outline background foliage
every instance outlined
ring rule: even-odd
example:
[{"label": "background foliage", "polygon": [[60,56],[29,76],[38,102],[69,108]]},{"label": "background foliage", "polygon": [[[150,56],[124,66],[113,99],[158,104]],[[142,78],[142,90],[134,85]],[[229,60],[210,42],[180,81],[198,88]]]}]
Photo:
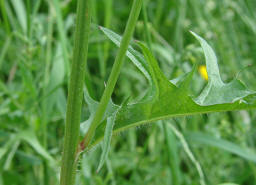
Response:
[{"label": "background foliage", "polygon": [[[0,184],[8,185],[29,184],[56,184],[59,175],[61,151],[63,141],[68,77],[72,52],[76,1],[6,0],[0,0],[1,11],[0,26]],[[79,174],[77,178],[78,184],[172,184],[173,172],[181,184],[198,184],[204,180],[207,184],[218,184],[228,182],[239,184],[252,185],[256,184],[255,149],[256,130],[255,126],[256,116],[255,111],[239,111],[177,118],[132,129],[113,138],[110,152],[106,163],[98,174],[96,172],[102,148],[98,146],[84,156],[79,163]],[[201,47],[189,32],[190,29],[205,38],[214,49],[218,57],[222,80],[227,82],[235,77],[244,81],[249,88],[255,90],[256,85],[255,76],[256,45],[255,41],[256,29],[256,2],[252,0],[183,0],[175,1],[159,0],[151,1],[145,1],[149,22],[148,24],[152,39],[152,48],[162,70],[168,79],[173,79],[191,70],[196,61],[203,66],[205,61]],[[93,5],[93,16],[92,21],[94,25],[91,30],[89,53],[87,82],[91,96],[98,101],[103,91],[105,82],[111,69],[117,49],[97,28],[98,24],[109,28],[122,35],[132,1],[94,0]],[[127,58],[112,99],[117,104],[121,104],[128,96],[132,102],[140,98],[146,90],[148,85],[144,77]],[[198,95],[207,82],[197,70],[194,76],[191,92],[194,96]],[[134,37],[135,39],[145,41],[146,37],[141,14]],[[89,113],[88,106],[84,103],[82,114],[82,121],[87,120]],[[204,176],[198,174],[198,165],[202,171]],[[192,154],[195,160],[190,160]]]}]

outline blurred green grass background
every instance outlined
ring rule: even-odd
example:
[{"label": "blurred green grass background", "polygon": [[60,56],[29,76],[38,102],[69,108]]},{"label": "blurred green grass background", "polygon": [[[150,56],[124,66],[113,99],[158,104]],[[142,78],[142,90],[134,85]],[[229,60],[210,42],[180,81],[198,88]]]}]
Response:
[{"label": "blurred green grass background", "polygon": [[[0,0],[0,185],[52,185],[58,182],[63,139],[68,79],[72,54],[76,5],[76,0]],[[113,138],[110,154],[106,163],[100,172],[96,173],[101,151],[100,146],[85,154],[79,162],[79,170],[77,178],[77,184],[91,184],[99,185],[112,184],[137,185],[142,184],[157,185],[162,184],[166,185],[173,184],[175,177],[181,185],[195,185],[202,184],[202,180],[207,184],[219,184],[229,182],[244,185],[256,185],[256,141],[256,111],[240,111],[238,112],[217,113],[173,119],[132,129]],[[204,64],[204,59],[202,51],[199,45],[189,32],[190,29],[205,38],[214,49],[218,57],[222,79],[227,82],[234,78],[239,78],[251,89],[256,90],[256,72],[255,68],[256,50],[256,0],[180,0],[176,1],[158,0],[144,0],[145,7],[148,17],[148,26],[152,41],[152,49],[165,75],[171,80],[191,70],[194,63]],[[117,49],[98,29],[97,25],[105,26],[120,34],[123,33],[132,2],[125,0],[94,0],[92,21],[94,25],[91,30],[88,65],[87,82],[91,95],[98,100],[101,96],[115,57]],[[147,88],[147,81],[127,58],[113,95],[113,101],[118,104],[128,97],[133,101],[142,96]],[[198,71],[191,85],[191,96],[198,95],[206,83]],[[142,12],[136,28],[134,39],[146,41]],[[88,118],[88,106],[84,103],[81,122]],[[183,142],[184,138],[195,160],[191,161]],[[203,175],[199,176],[196,164],[202,169]],[[173,125],[182,137],[177,137]]]}]

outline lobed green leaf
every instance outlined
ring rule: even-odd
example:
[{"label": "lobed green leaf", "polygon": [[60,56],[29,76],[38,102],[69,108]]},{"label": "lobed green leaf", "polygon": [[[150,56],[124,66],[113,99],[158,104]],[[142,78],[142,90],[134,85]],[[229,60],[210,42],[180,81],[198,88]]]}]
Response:
[{"label": "lobed green leaf", "polygon": [[[132,127],[159,120],[180,116],[208,113],[212,112],[231,111],[256,108],[256,100],[255,102],[256,93],[247,89],[243,83],[236,79],[227,84],[222,81],[220,75],[216,56],[213,50],[204,39],[194,33],[192,33],[199,41],[203,49],[206,59],[207,71],[209,75],[209,80],[208,84],[197,98],[193,99],[188,93],[188,88],[196,68],[196,65],[191,72],[183,76],[177,80],[175,80],[175,84],[170,81],[165,77],[152,53],[150,51],[144,44],[137,42],[143,53],[143,56],[130,45],[126,54],[129,59],[138,67],[149,81],[148,93],[142,99],[135,103],[131,104],[125,104],[119,108],[116,114],[115,124],[113,129],[113,133],[117,133]],[[92,148],[103,139],[106,127],[106,121],[103,121],[98,127],[95,134],[94,141],[91,145]],[[111,40],[118,46],[120,45],[121,37],[110,30],[102,27],[99,29]],[[92,103],[87,96],[86,101],[90,107]],[[108,109],[107,113],[112,113]],[[104,118],[107,119],[108,115]]]}]

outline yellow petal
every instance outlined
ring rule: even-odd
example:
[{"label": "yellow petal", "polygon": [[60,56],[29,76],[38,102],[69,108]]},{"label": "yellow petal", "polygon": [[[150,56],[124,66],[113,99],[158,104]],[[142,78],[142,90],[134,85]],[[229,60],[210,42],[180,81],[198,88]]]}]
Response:
[{"label": "yellow petal", "polygon": [[201,65],[200,67],[199,65],[199,72],[203,79],[204,78],[206,80],[208,80],[208,76],[207,72],[206,67],[205,65]]}]

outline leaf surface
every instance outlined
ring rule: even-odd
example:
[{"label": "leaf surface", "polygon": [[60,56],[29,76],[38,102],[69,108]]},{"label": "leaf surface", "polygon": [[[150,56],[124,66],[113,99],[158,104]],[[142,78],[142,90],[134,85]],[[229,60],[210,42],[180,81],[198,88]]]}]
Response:
[{"label": "leaf surface", "polygon": [[103,149],[100,160],[99,165],[97,169],[97,173],[101,169],[107,158],[110,148],[111,141],[113,128],[115,123],[115,118],[117,110],[113,115],[113,116],[108,117],[107,120],[106,127],[104,135],[103,145]]},{"label": "leaf surface", "polygon": [[217,58],[212,48],[208,45],[206,41],[199,36],[193,32],[191,32],[196,38],[200,43],[203,49],[205,56],[206,60],[207,74],[208,72],[209,81],[206,87],[201,94],[196,100],[197,103],[201,105],[210,105],[228,103],[232,103],[245,97],[251,94],[253,94],[253,92],[249,91],[242,82],[236,79],[235,79],[229,83],[225,84],[221,79],[219,71],[218,63],[217,62]]}]

